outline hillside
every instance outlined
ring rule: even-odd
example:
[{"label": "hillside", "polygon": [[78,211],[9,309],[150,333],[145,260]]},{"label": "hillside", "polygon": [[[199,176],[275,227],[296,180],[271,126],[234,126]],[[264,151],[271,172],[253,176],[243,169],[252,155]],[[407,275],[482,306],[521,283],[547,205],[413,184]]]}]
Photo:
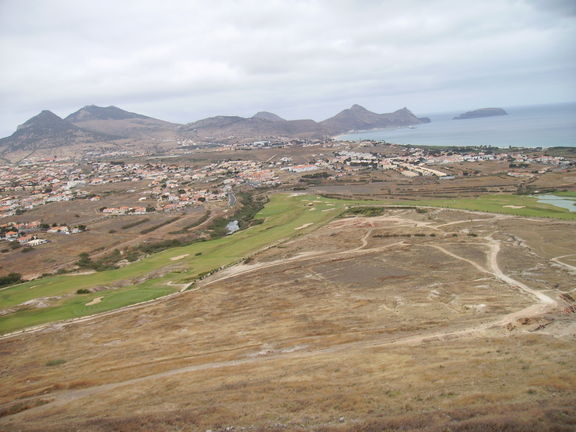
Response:
[{"label": "hillside", "polygon": [[419,118],[405,107],[392,113],[376,114],[356,104],[330,118],[320,122],[308,119],[298,120],[286,120],[271,112],[262,111],[249,118],[237,116],[214,116],[182,125],[123,110],[114,106],[103,107],[87,105],[63,119],[49,111],[44,111],[22,124],[12,136],[0,140],[0,152],[6,159],[20,160],[34,152],[35,157],[52,157],[56,156],[77,157],[91,152],[110,151],[121,151],[153,153],[173,149],[179,139],[193,139],[201,143],[224,139],[247,140],[272,137],[319,139],[353,130],[408,126],[428,122],[427,118]]},{"label": "hillside", "polygon": [[355,130],[366,130],[378,128],[395,127],[408,126],[423,123],[428,123],[430,120],[426,118],[418,118],[409,110],[405,108],[396,111],[392,113],[380,114],[374,113],[359,105],[354,105],[350,108],[342,111],[333,117],[319,123],[329,134],[334,135],[345,132]]},{"label": "hillside", "polygon": [[66,120],[79,127],[96,132],[115,135],[128,138],[174,138],[179,125],[132,112],[126,111],[114,106],[100,107],[93,105],[88,105],[69,115]]},{"label": "hillside", "polygon": [[61,118],[50,111],[45,110],[20,125],[11,136],[0,139],[0,151],[3,154],[10,152],[23,151],[31,151],[61,147],[73,145],[81,143],[91,143],[108,141],[112,141],[118,138],[117,136],[87,130],[77,126],[68,121]]},{"label": "hillside", "polygon": [[370,111],[359,105],[355,105],[328,119],[318,122],[311,120],[285,120],[275,114],[267,112],[260,112],[250,118],[235,116],[215,116],[184,125],[180,130],[184,134],[193,133],[200,137],[227,137],[232,136],[243,137],[280,136],[318,138],[342,133],[353,130],[365,130],[379,128],[407,126],[430,122],[428,118],[419,118],[406,108],[401,109],[392,113],[378,114]]},{"label": "hillside", "polygon": [[[483,213],[474,214],[454,209],[431,211],[410,207],[366,208],[366,201],[337,218],[354,200],[340,201],[312,195],[274,195],[258,215],[265,222],[222,239],[173,248],[117,270],[40,280],[8,288],[1,296],[6,308],[38,292],[45,296],[49,286],[54,306],[95,315],[78,320],[48,325],[0,338],[4,373],[0,394],[0,429],[24,431],[238,431],[269,432],[292,431],[326,432],[379,431],[573,431],[576,379],[573,302],[571,273],[551,259],[572,252],[575,225],[553,221]],[[138,306],[110,311],[130,289],[140,297],[153,290],[173,291],[190,288]],[[29,319],[51,314],[46,305],[19,312]],[[193,277],[214,267],[239,262],[200,280]],[[6,314],[0,322],[19,324]],[[77,288],[96,288],[80,295]]]},{"label": "hillside", "polygon": [[199,137],[211,137],[220,138],[234,136],[239,138],[273,136],[281,136],[315,138],[319,138],[325,135],[323,130],[318,123],[312,120],[295,120],[287,121],[274,114],[261,112],[250,118],[246,118],[237,116],[217,116],[204,119],[184,125],[180,128],[180,132],[185,135],[193,134]]},{"label": "hillside", "polygon": [[283,122],[286,121],[286,120],[275,114],[270,112],[262,111],[257,113],[251,118],[258,119],[266,120],[271,121],[279,121]]}]

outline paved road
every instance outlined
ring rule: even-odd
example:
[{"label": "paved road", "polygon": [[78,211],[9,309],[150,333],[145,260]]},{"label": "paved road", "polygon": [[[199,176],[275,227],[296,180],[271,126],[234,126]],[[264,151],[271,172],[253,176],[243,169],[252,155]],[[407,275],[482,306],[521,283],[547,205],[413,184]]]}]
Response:
[{"label": "paved road", "polygon": [[228,203],[229,207],[233,207],[236,205],[237,201],[236,195],[235,195],[233,190],[231,189],[228,193]]}]

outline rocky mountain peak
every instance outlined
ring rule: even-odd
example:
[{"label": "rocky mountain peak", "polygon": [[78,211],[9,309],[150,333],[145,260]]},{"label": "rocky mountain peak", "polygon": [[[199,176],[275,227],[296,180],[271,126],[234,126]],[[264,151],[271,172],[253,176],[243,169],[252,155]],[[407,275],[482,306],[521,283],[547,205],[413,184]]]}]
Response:
[{"label": "rocky mountain peak", "polygon": [[67,129],[75,127],[68,122],[59,117],[59,116],[48,110],[43,110],[38,114],[17,127],[17,130],[27,130],[35,129],[33,130],[54,129]]},{"label": "rocky mountain peak", "polygon": [[94,105],[88,105],[69,115],[66,119],[71,122],[81,122],[95,120],[114,120],[133,119],[137,118],[144,119],[148,117],[123,110],[115,106],[101,107]]},{"label": "rocky mountain peak", "polygon": [[287,121],[274,113],[263,111],[261,111],[257,113],[251,118],[258,119],[272,121]]},{"label": "rocky mountain peak", "polygon": [[354,112],[367,112],[368,110],[362,106],[358,105],[359,104],[355,104],[351,106],[350,110]]}]

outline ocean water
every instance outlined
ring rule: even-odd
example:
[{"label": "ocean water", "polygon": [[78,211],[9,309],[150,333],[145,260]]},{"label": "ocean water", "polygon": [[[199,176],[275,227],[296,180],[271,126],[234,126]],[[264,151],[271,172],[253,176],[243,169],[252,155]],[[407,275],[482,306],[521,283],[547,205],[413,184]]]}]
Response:
[{"label": "ocean water", "polygon": [[390,143],[437,146],[475,146],[488,145],[496,147],[553,147],[557,146],[576,147],[576,103],[517,107],[502,107],[508,112],[508,116],[500,116],[461,120],[451,120],[464,111],[457,112],[430,114],[416,114],[431,118],[431,123],[427,124],[417,125],[412,128],[393,128],[350,133],[340,136],[339,139],[355,141],[367,139],[376,140],[383,140]]}]

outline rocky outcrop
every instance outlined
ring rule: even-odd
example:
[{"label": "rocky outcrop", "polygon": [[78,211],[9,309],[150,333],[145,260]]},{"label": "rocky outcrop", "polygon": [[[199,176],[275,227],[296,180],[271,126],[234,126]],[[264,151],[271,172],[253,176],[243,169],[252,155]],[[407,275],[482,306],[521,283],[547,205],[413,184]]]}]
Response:
[{"label": "rocky outcrop", "polygon": [[486,117],[507,115],[507,112],[501,108],[484,108],[466,112],[457,116],[453,118],[455,120],[470,119]]}]

